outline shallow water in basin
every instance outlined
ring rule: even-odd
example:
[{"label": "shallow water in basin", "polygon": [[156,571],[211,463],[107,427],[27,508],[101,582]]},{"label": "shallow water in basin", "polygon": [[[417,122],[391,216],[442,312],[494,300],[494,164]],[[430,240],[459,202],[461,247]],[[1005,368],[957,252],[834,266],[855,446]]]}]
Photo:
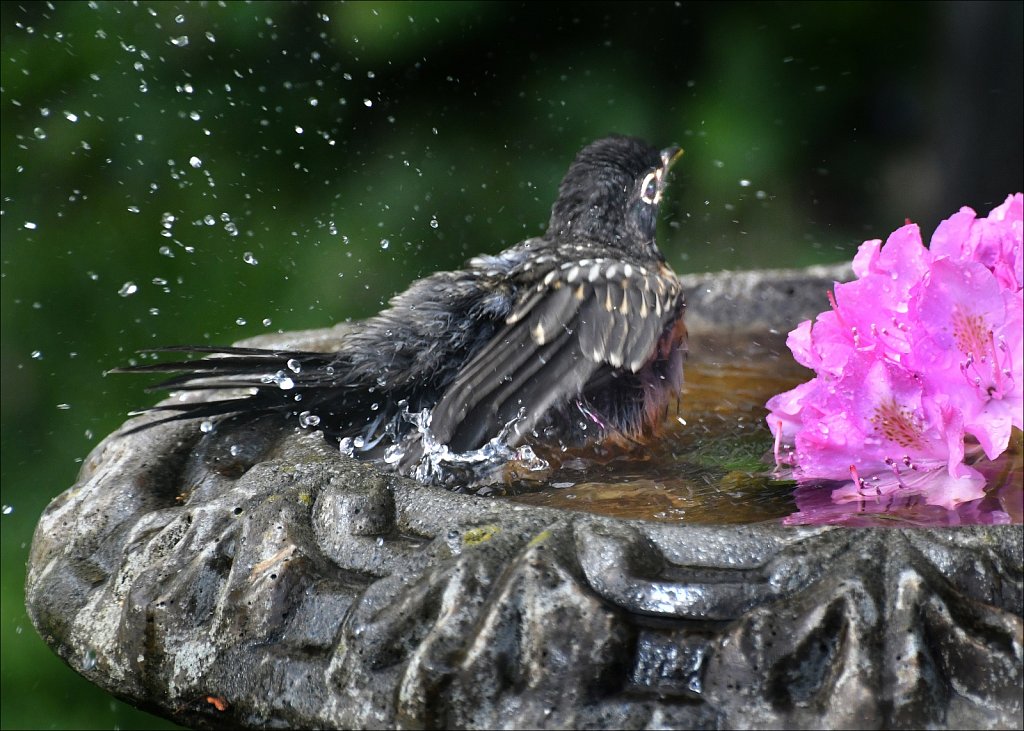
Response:
[{"label": "shallow water in basin", "polygon": [[704,338],[691,346],[679,415],[670,417],[663,437],[631,450],[567,453],[557,471],[546,473],[544,487],[525,480],[510,485],[506,499],[528,504],[590,512],[622,518],[706,524],[734,524],[784,520],[787,524],[832,523],[865,526],[875,525],[934,526],[985,523],[1022,522],[1022,433],[1015,431],[1010,450],[996,461],[976,464],[989,479],[985,498],[951,510],[922,504],[920,498],[833,504],[830,493],[838,483],[799,486],[773,466],[771,434],[766,425],[766,400],[810,378],[814,374],[795,363],[781,335],[761,339],[729,342]]}]

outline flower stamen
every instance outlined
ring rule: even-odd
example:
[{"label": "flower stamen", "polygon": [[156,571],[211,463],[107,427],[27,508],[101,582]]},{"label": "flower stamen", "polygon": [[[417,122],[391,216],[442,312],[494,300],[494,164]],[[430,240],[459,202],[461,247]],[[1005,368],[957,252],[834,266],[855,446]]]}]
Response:
[{"label": "flower stamen", "polygon": [[[990,329],[987,333],[987,338],[973,344],[982,351],[977,357],[973,350],[964,351],[965,359],[960,365],[960,371],[967,382],[978,391],[984,400],[1001,399],[1014,387],[1011,368],[1007,367],[1011,359],[1004,339],[1001,335],[997,344],[994,331]],[[958,345],[964,342],[959,331],[956,336]],[[983,367],[989,364],[989,370]],[[987,371],[991,370],[991,376]]]},{"label": "flower stamen", "polygon": [[[909,489],[909,487],[902,478],[900,470],[895,461],[890,457],[886,457],[884,460],[885,464],[889,466],[901,488]],[[904,462],[909,462],[909,457],[904,457]]]}]

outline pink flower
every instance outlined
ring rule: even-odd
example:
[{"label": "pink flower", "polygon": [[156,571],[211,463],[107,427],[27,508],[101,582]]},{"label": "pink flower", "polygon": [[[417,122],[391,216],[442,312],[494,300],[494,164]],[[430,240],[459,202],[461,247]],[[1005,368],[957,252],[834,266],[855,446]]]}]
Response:
[{"label": "pink flower", "polygon": [[965,431],[977,438],[991,460],[1006,450],[1012,426],[1024,428],[1024,395],[1021,388],[1021,351],[1022,327],[1020,293],[1012,294],[1002,289],[994,274],[979,262],[938,259],[916,300],[917,340],[910,366],[927,375],[931,387],[963,415]]},{"label": "pink flower", "polygon": [[894,232],[883,247],[879,240],[867,241],[860,248],[853,262],[854,271],[860,278],[849,283],[836,284],[832,310],[819,314],[812,329],[810,321],[803,322],[790,334],[787,343],[799,363],[817,371],[840,376],[852,352],[869,352],[899,362],[909,351],[908,332],[908,306],[912,293],[926,274],[933,260],[929,252],[923,245],[918,227],[912,223]]},{"label": "pink flower", "polygon": [[992,271],[1006,290],[1020,292],[1024,278],[1024,260],[1022,256],[1022,211],[1024,207],[1024,194],[1009,195],[1003,204],[992,210],[986,219],[977,219],[974,211],[968,207],[961,208],[960,212],[940,224],[933,235],[930,247],[933,255],[957,261],[977,261]]},{"label": "pink flower", "polygon": [[1023,195],[1012,195],[983,220],[967,207],[940,224],[928,249],[924,247],[917,225],[907,224],[891,234],[883,247],[879,239],[863,243],[853,262],[856,281],[836,285],[831,309],[791,331],[787,342],[798,362],[816,371],[816,378],[768,401],[768,423],[776,439],[776,460],[791,465],[800,480],[848,480],[848,484],[830,493],[834,502],[921,494],[928,504],[950,507],[981,498],[985,482],[981,473],[964,463],[964,435],[975,437],[991,460],[1006,450],[1012,427],[1024,428],[1022,377],[1024,322],[1021,267]]},{"label": "pink flower", "polygon": [[[958,412],[925,395],[921,378],[895,364],[874,358],[870,353],[856,353],[841,379],[824,375],[770,400],[767,407],[773,411],[768,421],[778,440],[795,431],[793,447],[794,473],[800,480],[850,480],[849,487],[832,493],[835,501],[874,498],[900,491],[913,495],[927,488],[933,503],[951,507],[957,503],[980,498],[985,482],[979,473],[964,464],[963,421]],[[943,472],[946,478],[922,481],[921,474]]]}]

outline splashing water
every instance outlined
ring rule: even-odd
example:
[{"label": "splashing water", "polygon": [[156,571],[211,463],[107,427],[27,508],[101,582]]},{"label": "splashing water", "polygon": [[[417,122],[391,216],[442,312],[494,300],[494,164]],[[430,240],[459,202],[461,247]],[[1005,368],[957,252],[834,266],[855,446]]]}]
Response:
[{"label": "splashing water", "polygon": [[[413,449],[421,453],[410,475],[418,481],[445,484],[458,480],[473,485],[481,485],[500,479],[500,472],[510,463],[514,463],[520,472],[535,473],[549,470],[549,463],[537,455],[529,445],[514,447],[510,443],[523,416],[522,412],[507,423],[498,434],[478,449],[461,452],[452,451],[448,445],[440,443],[430,429],[431,413],[429,409],[410,411],[408,403],[404,401],[399,404],[401,410],[385,424],[383,414],[368,425],[364,436],[342,438],[338,444],[342,454],[349,457],[362,456],[380,460],[396,468]],[[380,457],[373,454],[384,439],[391,442]],[[411,431],[401,436],[403,423],[413,426]]]}]

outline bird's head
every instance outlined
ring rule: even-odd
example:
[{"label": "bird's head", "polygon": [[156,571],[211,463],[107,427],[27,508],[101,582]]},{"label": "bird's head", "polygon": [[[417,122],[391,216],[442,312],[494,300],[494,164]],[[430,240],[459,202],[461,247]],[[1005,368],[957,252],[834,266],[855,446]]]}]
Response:
[{"label": "bird's head", "polygon": [[637,138],[622,136],[611,136],[593,142],[578,153],[561,183],[558,197],[553,206],[546,238],[555,241],[587,241],[621,248],[637,256],[662,258],[655,244],[657,215],[670,168],[682,153],[682,149],[673,146],[660,151]]}]

